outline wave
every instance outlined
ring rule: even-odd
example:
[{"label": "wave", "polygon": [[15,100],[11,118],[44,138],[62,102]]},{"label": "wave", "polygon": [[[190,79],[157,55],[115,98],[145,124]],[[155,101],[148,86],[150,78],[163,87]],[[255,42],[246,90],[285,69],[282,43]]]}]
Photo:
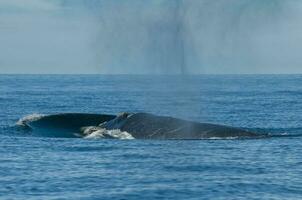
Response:
[{"label": "wave", "polygon": [[41,114],[33,113],[35,114],[26,115],[28,116],[23,117],[16,122],[16,125],[21,126],[28,127],[28,123],[29,124],[34,121],[37,121],[47,115]]},{"label": "wave", "polygon": [[97,126],[103,122],[111,120],[115,118],[115,115],[99,114],[75,113],[64,113],[60,114],[47,115],[41,114],[32,114],[24,117],[19,120],[16,125],[24,128],[32,133],[31,135],[34,135],[46,137],[59,137],[68,138],[81,137],[81,128],[89,126]]}]

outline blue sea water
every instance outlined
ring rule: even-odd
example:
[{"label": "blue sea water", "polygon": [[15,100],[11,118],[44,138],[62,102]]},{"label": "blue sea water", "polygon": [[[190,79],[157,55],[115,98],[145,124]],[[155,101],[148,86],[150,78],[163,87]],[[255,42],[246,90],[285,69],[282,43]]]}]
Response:
[{"label": "blue sea water", "polygon": [[[0,199],[302,199],[302,121],[302,75],[212,75],[176,76],[117,75],[0,75]],[[195,121],[216,123],[251,129],[256,131],[270,133],[273,137],[263,139],[203,140],[190,141],[178,140],[115,140],[45,137],[22,131],[16,126],[16,122],[22,117],[33,114],[47,114],[71,112],[88,113],[103,113],[114,114],[125,111],[132,112],[147,112],[160,115],[166,115]]]}]

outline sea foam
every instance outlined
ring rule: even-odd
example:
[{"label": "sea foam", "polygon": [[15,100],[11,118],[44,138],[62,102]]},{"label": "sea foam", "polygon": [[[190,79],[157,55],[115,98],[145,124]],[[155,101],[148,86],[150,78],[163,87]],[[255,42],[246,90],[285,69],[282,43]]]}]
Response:
[{"label": "sea foam", "polygon": [[135,139],[130,133],[117,129],[111,130],[107,130],[103,128],[95,127],[85,127],[83,131],[84,138],[89,139],[100,139],[104,138],[115,139],[120,139],[124,140],[131,139]]}]

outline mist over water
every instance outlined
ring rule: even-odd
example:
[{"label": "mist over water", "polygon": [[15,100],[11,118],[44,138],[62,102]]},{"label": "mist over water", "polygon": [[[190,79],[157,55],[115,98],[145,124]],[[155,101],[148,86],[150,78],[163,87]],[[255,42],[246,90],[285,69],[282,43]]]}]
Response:
[{"label": "mist over water", "polygon": [[[302,4],[297,1],[271,0],[162,0],[151,1],[130,0],[101,1],[95,10],[98,18],[95,46],[97,66],[100,73],[117,74],[154,74],[185,75],[205,73],[282,73],[284,68],[291,66],[291,68],[299,67],[302,63],[298,56],[302,43],[302,27],[298,16],[302,16],[299,12]],[[192,85],[188,84],[195,78],[187,76],[178,76],[165,78],[149,77],[150,83],[160,91],[157,95],[162,95],[165,101],[172,103],[168,108],[171,112],[176,111],[183,113],[183,118],[189,118],[193,116],[203,116],[200,103],[192,100],[205,94],[191,90]],[[157,106],[157,101],[146,92],[144,101]],[[137,87],[141,87],[138,80]],[[198,87],[206,87],[202,85]]]},{"label": "mist over water", "polygon": [[95,45],[98,70],[103,73],[162,74],[216,73],[264,73],[273,71],[282,73],[282,69],[286,66],[290,66],[294,69],[302,64],[298,56],[298,50],[301,50],[302,38],[301,13],[301,1],[267,0],[164,0],[151,1],[129,0],[121,1],[115,0],[113,1],[100,1],[96,12],[99,19]]},{"label": "mist over water", "polygon": [[142,0],[29,0],[25,2],[21,0],[1,0],[0,5],[0,73],[66,73],[137,74],[192,74],[209,73],[214,74],[237,73],[302,73],[302,60],[299,55],[302,50],[302,2],[298,0],[154,0],[150,1]]}]

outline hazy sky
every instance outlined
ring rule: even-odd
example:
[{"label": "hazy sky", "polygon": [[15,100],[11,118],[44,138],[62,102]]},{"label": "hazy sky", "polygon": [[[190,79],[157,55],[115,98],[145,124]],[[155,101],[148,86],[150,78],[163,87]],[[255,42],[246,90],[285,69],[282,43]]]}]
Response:
[{"label": "hazy sky", "polygon": [[302,1],[296,0],[148,0],[0,0],[0,73],[174,73],[180,73],[184,67],[185,73],[302,73]]}]

